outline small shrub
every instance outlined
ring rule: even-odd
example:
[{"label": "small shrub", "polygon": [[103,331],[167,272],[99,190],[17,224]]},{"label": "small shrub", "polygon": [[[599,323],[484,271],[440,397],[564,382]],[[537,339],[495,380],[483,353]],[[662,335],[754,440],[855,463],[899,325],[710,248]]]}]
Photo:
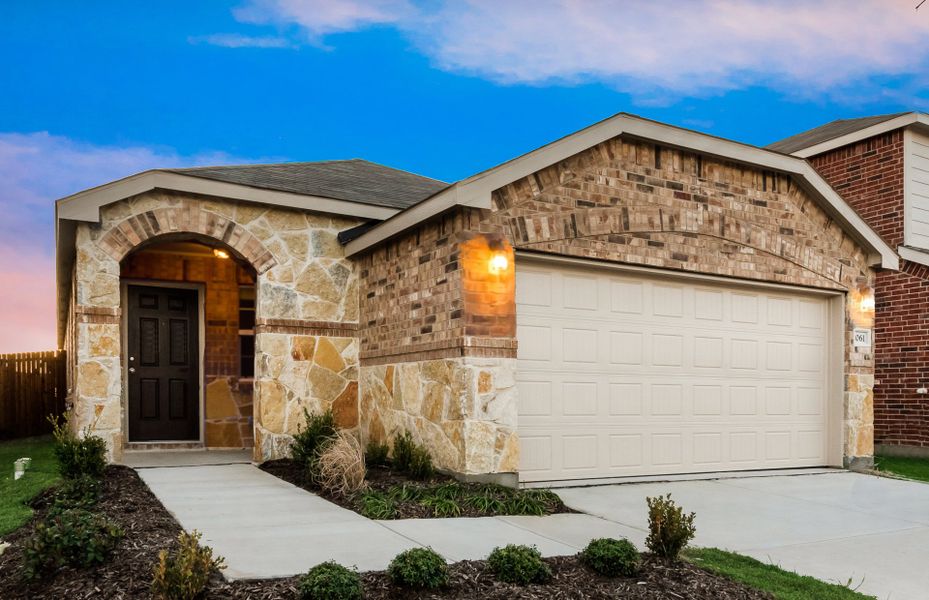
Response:
[{"label": "small shrub", "polygon": [[384,443],[379,443],[371,440],[367,445],[365,451],[365,461],[367,465],[372,467],[377,466],[387,466],[389,463],[389,453],[390,449],[388,445]]},{"label": "small shrub", "polygon": [[426,480],[434,477],[435,471],[430,454],[423,446],[416,446],[413,451],[408,473],[412,478],[420,480]]},{"label": "small shrub", "polygon": [[649,550],[654,554],[665,558],[676,559],[681,551],[695,535],[694,513],[684,514],[682,508],[677,506],[671,498],[670,493],[665,496],[651,497],[647,498],[649,527],[649,533],[645,543]]},{"label": "small shrub", "polygon": [[357,572],[340,565],[332,561],[328,561],[311,568],[299,581],[300,599],[305,600],[361,600],[363,596],[363,590],[361,580]]},{"label": "small shrub", "polygon": [[444,586],[448,579],[448,568],[444,559],[437,553],[430,548],[413,548],[397,555],[391,562],[386,573],[395,585],[409,588],[426,589],[434,589]]},{"label": "small shrub", "polygon": [[393,467],[398,471],[405,473],[416,479],[425,480],[431,478],[435,472],[430,454],[424,447],[416,443],[409,432],[395,435],[393,449]]},{"label": "small shrub", "polygon": [[408,432],[395,434],[393,445],[393,465],[396,470],[403,472],[409,472],[413,454],[416,444],[413,440],[412,435]]},{"label": "small shrub", "polygon": [[495,548],[488,557],[488,565],[499,581],[524,585],[532,583],[545,583],[551,578],[552,574],[550,567],[544,562],[537,548],[523,545],[510,544],[501,548]]},{"label": "small shrub", "polygon": [[61,485],[55,490],[49,511],[50,515],[54,516],[76,508],[89,509],[96,505],[102,493],[102,482],[98,479],[88,475],[83,475],[70,479],[65,479]]},{"label": "small shrub", "polygon": [[152,584],[152,591],[155,597],[165,600],[192,600],[200,596],[206,587],[213,569],[225,569],[222,557],[213,558],[212,548],[198,544],[202,535],[195,530],[191,533],[182,532],[178,538],[178,549],[174,554],[164,550],[160,551],[158,562],[155,566]]},{"label": "small shrub", "polygon": [[357,498],[358,512],[369,519],[382,520],[395,519],[397,511],[395,501],[386,495],[376,490],[369,490],[361,493]]},{"label": "small shrub", "polygon": [[637,574],[639,563],[639,554],[634,545],[626,539],[601,538],[592,540],[580,554],[581,561],[599,574],[610,577],[625,576],[630,577]]},{"label": "small shrub", "polygon": [[312,472],[317,458],[326,447],[335,440],[337,434],[334,416],[331,410],[318,415],[312,415],[304,408],[305,423],[294,436],[291,447],[293,458]]},{"label": "small shrub", "polygon": [[121,528],[101,515],[79,509],[75,509],[62,512],[37,524],[33,534],[25,543],[23,550],[26,578],[34,579],[43,573],[65,566],[78,567],[87,567],[105,562],[123,536]]},{"label": "small shrub", "polygon": [[62,421],[56,416],[50,416],[48,420],[52,425],[54,444],[53,450],[60,474],[67,479],[76,478],[84,475],[99,478],[103,475],[106,465],[106,444],[102,437],[90,434],[89,429],[85,430],[82,437],[78,437],[73,433],[70,422],[71,413],[67,413]]},{"label": "small shrub", "polygon": [[315,467],[315,481],[324,490],[337,495],[348,496],[357,492],[365,487],[365,458],[360,444],[354,436],[347,432],[340,432],[334,441],[327,446],[319,455]]}]

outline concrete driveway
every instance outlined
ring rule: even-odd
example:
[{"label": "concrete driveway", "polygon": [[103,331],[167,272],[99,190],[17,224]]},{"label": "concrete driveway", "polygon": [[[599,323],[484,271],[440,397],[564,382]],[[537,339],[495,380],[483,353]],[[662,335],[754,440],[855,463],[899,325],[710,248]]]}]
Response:
[{"label": "concrete driveway", "polygon": [[742,553],[796,572],[851,586],[881,599],[904,600],[929,598],[929,485],[841,471],[808,475],[774,476],[615,485],[555,490],[572,508],[619,523],[638,532],[639,537],[631,539],[640,546],[644,541],[647,525],[646,497],[670,492],[679,505],[696,513],[697,536],[694,545],[718,547]]}]

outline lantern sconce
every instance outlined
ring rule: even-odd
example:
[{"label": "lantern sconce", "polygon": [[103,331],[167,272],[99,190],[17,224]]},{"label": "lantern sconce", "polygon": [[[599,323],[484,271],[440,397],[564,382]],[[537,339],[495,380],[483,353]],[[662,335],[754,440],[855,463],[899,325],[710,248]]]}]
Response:
[{"label": "lantern sconce", "polygon": [[506,248],[501,244],[491,244],[490,249],[490,257],[488,263],[488,272],[492,275],[500,275],[506,272],[509,267],[509,258]]},{"label": "lantern sconce", "polygon": [[857,288],[852,292],[853,312],[852,316],[854,324],[859,327],[869,328],[874,326],[875,308],[875,294],[874,290],[868,283],[867,278],[859,277]]}]

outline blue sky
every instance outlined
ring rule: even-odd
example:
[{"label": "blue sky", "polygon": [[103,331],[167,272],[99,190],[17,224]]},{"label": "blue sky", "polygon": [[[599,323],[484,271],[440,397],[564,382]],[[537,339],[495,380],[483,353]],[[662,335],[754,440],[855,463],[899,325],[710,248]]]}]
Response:
[{"label": "blue sky", "polygon": [[[8,217],[0,225],[0,271],[17,290],[0,301],[0,351],[41,349],[53,345],[53,199],[143,169],[159,166],[360,157],[450,181],[491,166],[622,110],[744,142],[762,145],[834,119],[907,110],[929,110],[929,9],[915,10],[916,0],[834,1],[694,0],[690,2],[521,1],[285,0],[117,2],[7,1],[0,6],[0,204]],[[21,330],[13,341],[6,326],[14,317]]]}]

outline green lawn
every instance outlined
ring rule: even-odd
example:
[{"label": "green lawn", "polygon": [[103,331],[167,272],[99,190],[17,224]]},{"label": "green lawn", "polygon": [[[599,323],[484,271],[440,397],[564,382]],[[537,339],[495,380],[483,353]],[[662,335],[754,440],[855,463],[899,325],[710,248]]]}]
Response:
[{"label": "green lawn", "polygon": [[878,470],[884,472],[898,476],[916,480],[929,482],[929,459],[919,458],[880,456],[875,456],[875,465]]},{"label": "green lawn", "polygon": [[[52,452],[53,444],[51,436],[44,436],[0,442],[0,537],[16,529],[28,521],[33,512],[26,503],[44,489],[56,483],[59,479],[56,463]],[[21,457],[32,457],[31,466],[24,476],[17,481],[13,479],[14,461]]]},{"label": "green lawn", "polygon": [[753,588],[769,592],[779,600],[835,600],[872,599],[875,597],[862,594],[840,585],[832,584],[810,577],[783,570],[774,565],[766,564],[749,557],[713,548],[695,548],[686,550],[684,556],[694,564],[711,571],[747,585]]}]

